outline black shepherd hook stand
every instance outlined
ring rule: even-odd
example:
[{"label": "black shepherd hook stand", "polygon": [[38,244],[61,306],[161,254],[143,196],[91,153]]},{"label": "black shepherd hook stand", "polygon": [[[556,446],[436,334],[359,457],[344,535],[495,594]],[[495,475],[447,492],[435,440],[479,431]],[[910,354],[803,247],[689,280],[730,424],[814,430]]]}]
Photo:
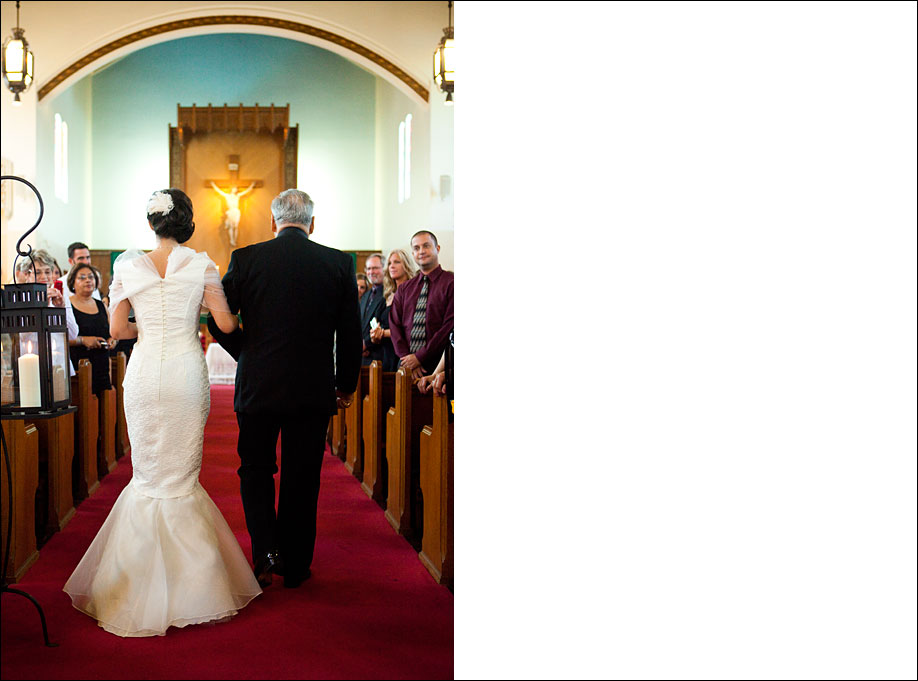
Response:
[{"label": "black shepherd hook stand", "polygon": [[[0,439],[2,446],[7,475],[8,508],[7,539],[2,568],[2,589],[0,593],[12,593],[20,595],[31,601],[37,609],[40,616],[45,645],[49,647],[57,647],[58,643],[51,643],[48,636],[47,626],[45,616],[42,608],[35,598],[21,590],[10,587],[7,581],[7,576],[12,538],[12,471],[7,442],[2,429],[0,429]],[[30,187],[38,198],[39,206],[39,215],[36,222],[19,240],[16,247],[17,255],[14,261],[14,275],[19,256],[31,257],[32,247],[28,244],[28,251],[21,250],[22,241],[37,228],[43,217],[44,210],[42,197],[35,186],[21,177],[4,175],[0,177],[0,181],[11,180],[19,181]]]}]

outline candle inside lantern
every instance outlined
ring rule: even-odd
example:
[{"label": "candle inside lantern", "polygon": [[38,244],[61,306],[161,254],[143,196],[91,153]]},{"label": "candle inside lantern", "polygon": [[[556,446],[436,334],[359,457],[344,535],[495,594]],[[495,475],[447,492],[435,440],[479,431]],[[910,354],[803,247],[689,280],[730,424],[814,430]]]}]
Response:
[{"label": "candle inside lantern", "polygon": [[29,341],[27,353],[21,356],[18,360],[19,375],[20,407],[41,407],[41,394],[39,360],[38,356],[31,352],[32,348],[31,343]]}]

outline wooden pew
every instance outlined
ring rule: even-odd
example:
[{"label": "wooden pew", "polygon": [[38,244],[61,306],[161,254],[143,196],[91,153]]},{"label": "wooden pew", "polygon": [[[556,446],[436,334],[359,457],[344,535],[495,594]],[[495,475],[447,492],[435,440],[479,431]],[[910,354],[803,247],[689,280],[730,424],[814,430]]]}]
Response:
[{"label": "wooden pew", "polygon": [[117,467],[116,454],[117,401],[116,389],[109,389],[101,392],[99,399],[99,431],[100,435],[99,448],[99,460],[98,464],[100,473],[105,475],[111,472]]},{"label": "wooden pew", "polygon": [[419,438],[422,428],[432,420],[432,403],[430,393],[422,394],[417,391],[411,378],[403,367],[396,372],[395,385],[395,405],[388,410],[386,417],[386,455],[388,466],[388,488],[386,518],[395,530],[406,538],[419,551],[423,531],[422,503],[419,479],[419,467],[420,451]]},{"label": "wooden pew", "polygon": [[78,407],[75,432],[75,455],[73,461],[73,496],[75,500],[82,500],[92,495],[99,487],[97,460],[99,429],[99,407],[98,400],[92,393],[92,370],[88,360],[84,359],[79,362],[77,376],[71,377],[71,396],[72,404]]},{"label": "wooden pew", "polygon": [[[35,500],[39,474],[39,434],[35,426],[20,419],[3,419],[2,427],[9,454],[11,471],[7,470],[6,458],[0,452],[0,483],[3,487],[0,520],[2,544],[0,550],[5,552],[9,541],[9,561],[6,578],[7,583],[19,582],[38,557],[35,522]],[[12,537],[7,537],[8,514],[12,514]],[[12,484],[12,507],[7,489],[8,478]]]},{"label": "wooden pew", "polygon": [[131,448],[127,430],[124,409],[124,400],[123,383],[126,370],[126,357],[123,352],[119,352],[111,359],[112,365],[112,380],[116,393],[116,418],[115,451],[116,458],[120,458],[126,454],[130,454]]},{"label": "wooden pew", "polygon": [[331,420],[329,441],[331,450],[333,454],[343,461],[346,459],[346,442],[344,426],[345,418],[345,410],[340,408],[337,414],[333,416]]},{"label": "wooden pew", "polygon": [[365,366],[361,368],[351,405],[345,411],[345,426],[348,445],[346,453],[345,468],[360,480],[363,476],[363,454],[362,415],[363,398],[366,393],[368,382],[369,367]]},{"label": "wooden pew", "polygon": [[433,394],[432,424],[424,427],[420,435],[420,483],[423,499],[424,529],[419,559],[438,583],[452,585],[453,569],[453,424],[449,422],[447,396]]},{"label": "wooden pew", "polygon": [[[72,411],[49,418],[38,418],[33,422],[39,434],[39,454],[41,503],[36,503],[36,536],[40,547],[54,533],[64,528],[75,513],[73,496],[74,423],[76,414]],[[47,487],[42,490],[43,483]]]},{"label": "wooden pew", "polygon": [[395,386],[395,372],[382,372],[382,364],[375,360],[370,366],[367,394],[364,400],[363,413],[364,461],[362,488],[366,494],[384,508],[386,507],[388,466],[385,457],[386,415],[390,407],[394,406]]}]

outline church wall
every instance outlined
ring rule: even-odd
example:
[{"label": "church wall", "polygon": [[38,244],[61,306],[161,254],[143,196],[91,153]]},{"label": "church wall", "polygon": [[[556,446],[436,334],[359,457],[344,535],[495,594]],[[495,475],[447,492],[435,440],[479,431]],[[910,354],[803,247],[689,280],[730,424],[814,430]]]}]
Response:
[{"label": "church wall", "polygon": [[[22,177],[34,184],[36,180],[36,96],[34,87],[21,96],[22,105],[18,107],[12,105],[13,96],[8,92],[3,92],[0,98],[0,155],[12,164],[12,174]],[[16,242],[35,222],[39,211],[37,199],[30,188],[19,182],[12,182],[12,214],[8,217],[0,213],[0,258],[2,283],[11,282]],[[39,247],[31,235],[26,242]],[[39,190],[44,200],[44,187],[38,186]],[[40,233],[44,225],[44,219],[42,224],[34,235]]]},{"label": "church wall", "polygon": [[[336,55],[310,45],[276,38],[246,34],[223,34],[180,39],[135,52],[93,76],[93,248],[151,247],[154,242],[142,212],[152,190],[168,186],[168,124],[176,124],[176,105],[269,104],[290,104],[290,124],[299,123],[298,185],[316,200],[316,240],[339,248],[360,249],[372,240],[375,77]],[[240,175],[246,177],[245,158],[240,158]]]},{"label": "church wall", "polygon": [[[431,193],[430,178],[430,117],[427,111],[383,80],[376,79],[376,180],[377,194],[375,224],[376,247],[383,252],[399,247],[408,249],[411,235],[420,229],[431,229],[430,216]],[[412,116],[411,167],[411,196],[403,203],[398,203],[398,126],[409,112]]]},{"label": "church wall", "polygon": [[[45,214],[40,227],[35,234],[35,247],[45,248],[56,258],[64,270],[68,269],[66,248],[73,241],[83,241],[93,248],[92,211],[92,198],[90,189],[92,184],[92,81],[88,78],[80,81],[49,103],[38,103],[37,132],[37,153],[36,186],[41,190],[45,208]],[[55,195],[55,117],[57,113],[67,125],[68,189],[66,202]]]},{"label": "church wall", "polygon": [[[437,235],[441,248],[440,256],[443,267],[450,270],[454,270],[454,200],[455,190],[454,157],[454,107],[444,105],[445,95],[437,89],[435,84],[431,80],[430,123],[430,229]],[[449,177],[446,187],[440,182],[443,176]]]},{"label": "church wall", "polygon": [[[36,58],[38,69],[34,89],[38,89],[59,72],[83,56],[108,43],[130,33],[163,23],[207,15],[254,15],[294,21],[324,29],[353,40],[379,53],[423,83],[429,78],[432,52],[448,22],[447,3],[440,0],[382,2],[378,1],[348,2],[271,0],[162,0],[155,2],[127,2],[44,0],[24,3],[21,8],[21,24]],[[16,17],[15,2],[4,1],[1,6],[3,35],[8,35]]]}]

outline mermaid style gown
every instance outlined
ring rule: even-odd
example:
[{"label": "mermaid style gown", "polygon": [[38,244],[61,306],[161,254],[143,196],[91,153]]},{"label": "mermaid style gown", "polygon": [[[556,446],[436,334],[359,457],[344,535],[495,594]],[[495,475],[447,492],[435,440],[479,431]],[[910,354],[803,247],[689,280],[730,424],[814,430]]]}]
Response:
[{"label": "mermaid style gown", "polygon": [[126,252],[116,261],[110,295],[112,311],[125,297],[130,299],[140,332],[124,380],[124,409],[132,452],[133,477],[117,499],[106,520],[64,587],[76,608],[95,618],[104,630],[124,637],[165,635],[167,628],[229,618],[262,592],[233,533],[198,480],[202,459],[203,431],[210,407],[210,383],[198,335],[200,310],[206,289],[210,302],[216,296],[225,303],[217,269],[207,255],[179,246],[169,256],[165,277],[161,277],[150,259],[138,251]]}]

